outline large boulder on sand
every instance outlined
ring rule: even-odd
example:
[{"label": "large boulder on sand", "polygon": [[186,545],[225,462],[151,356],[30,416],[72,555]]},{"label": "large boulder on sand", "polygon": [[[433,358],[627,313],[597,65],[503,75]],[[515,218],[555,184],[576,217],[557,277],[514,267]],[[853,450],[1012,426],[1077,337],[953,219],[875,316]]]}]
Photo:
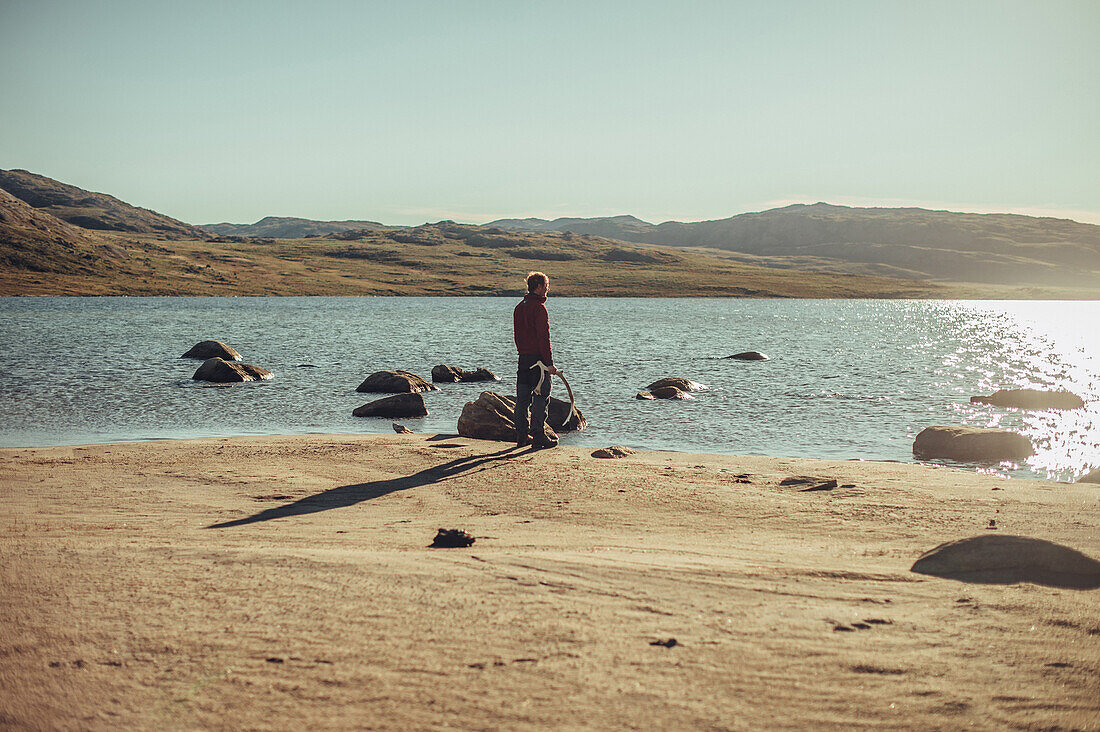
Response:
[{"label": "large boulder on sand", "polygon": [[1026,409],[1071,409],[1083,407],[1085,403],[1082,398],[1068,391],[1048,391],[1032,389],[1001,389],[988,396],[972,396],[969,402],[974,403],[987,404],[1000,407],[1010,407]]},{"label": "large boulder on sand", "polygon": [[258,380],[267,380],[273,378],[273,372],[253,365],[231,362],[216,357],[205,360],[194,373],[192,379],[220,383],[246,382]]},{"label": "large boulder on sand", "polygon": [[953,426],[935,425],[922,430],[914,440],[913,451],[918,458],[943,458],[966,462],[997,462],[1003,460],[1016,460],[1026,458],[1035,452],[1028,437],[1010,431],[966,426]]},{"label": "large boulder on sand", "polygon": [[1087,483],[1100,484],[1100,468],[1097,468],[1088,473],[1077,480],[1078,483]]},{"label": "large boulder on sand", "polygon": [[360,417],[384,417],[388,418],[421,417],[428,415],[428,411],[422,393],[409,393],[397,394],[367,403],[353,410],[353,416]]},{"label": "large boulder on sand", "polygon": [[1049,541],[1020,536],[1002,535],[983,535],[942,544],[921,556],[911,568],[913,572],[974,583],[1007,584],[1026,582],[1056,587],[1080,589],[1100,589],[1100,562],[1073,549]]},{"label": "large boulder on sand", "polygon": [[668,386],[676,387],[679,391],[688,392],[708,389],[705,385],[686,379],[674,377],[667,377],[657,380],[646,387],[646,391],[653,393],[658,389]]},{"label": "large boulder on sand", "polygon": [[472,371],[468,371],[460,368],[442,364],[434,367],[431,373],[432,381],[438,383],[500,381],[499,377],[489,370],[480,367]]},{"label": "large boulder on sand", "polygon": [[[458,433],[464,437],[511,442],[516,439],[516,429],[514,419],[515,397],[502,395],[486,390],[474,401],[466,403],[458,420]],[[552,432],[564,432],[584,429],[588,425],[578,410],[579,417],[569,418],[570,407],[568,402],[551,398],[547,412],[547,428],[545,434],[548,439],[552,438]]]},{"label": "large boulder on sand", "polygon": [[357,387],[356,391],[362,393],[411,393],[438,390],[438,388],[415,374],[402,370],[393,371],[378,371],[369,376]]},{"label": "large boulder on sand", "polygon": [[227,361],[241,361],[241,355],[234,349],[221,341],[211,340],[207,340],[196,344],[180,357],[206,360],[212,358],[220,358]]}]

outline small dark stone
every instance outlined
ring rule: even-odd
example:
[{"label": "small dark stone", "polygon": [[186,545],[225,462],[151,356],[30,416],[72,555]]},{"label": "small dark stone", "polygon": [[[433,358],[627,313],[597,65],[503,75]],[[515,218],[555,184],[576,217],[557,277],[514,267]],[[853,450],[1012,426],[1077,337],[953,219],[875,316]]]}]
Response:
[{"label": "small dark stone", "polygon": [[659,640],[651,641],[650,644],[652,646],[662,646],[667,648],[671,648],[676,646],[680,643],[674,638],[669,638],[666,640]]},{"label": "small dark stone", "polygon": [[440,528],[437,533],[430,547],[437,548],[454,548],[469,547],[475,542],[475,538],[463,530],[455,529],[448,529]]}]

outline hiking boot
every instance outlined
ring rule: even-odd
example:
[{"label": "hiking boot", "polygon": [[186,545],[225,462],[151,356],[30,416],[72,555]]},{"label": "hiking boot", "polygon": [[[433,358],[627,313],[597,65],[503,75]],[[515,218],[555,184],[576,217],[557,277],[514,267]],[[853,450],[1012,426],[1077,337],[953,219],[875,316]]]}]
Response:
[{"label": "hiking boot", "polygon": [[544,439],[537,439],[533,441],[532,446],[535,449],[545,449],[557,447],[559,443],[557,439],[548,440],[550,439],[542,438]]}]

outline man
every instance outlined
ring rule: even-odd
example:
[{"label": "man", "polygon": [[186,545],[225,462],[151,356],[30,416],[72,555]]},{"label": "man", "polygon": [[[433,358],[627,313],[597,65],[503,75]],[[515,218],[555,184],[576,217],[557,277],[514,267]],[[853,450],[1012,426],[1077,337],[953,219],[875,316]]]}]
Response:
[{"label": "man", "polygon": [[545,304],[549,286],[549,279],[546,274],[536,271],[528,273],[527,280],[528,293],[514,310],[514,337],[518,353],[517,396],[514,418],[517,432],[516,439],[518,448],[531,445],[537,450],[557,446],[557,439],[548,439],[545,433],[547,407],[550,391],[550,376],[561,373],[554,367],[549,332],[548,314]]}]

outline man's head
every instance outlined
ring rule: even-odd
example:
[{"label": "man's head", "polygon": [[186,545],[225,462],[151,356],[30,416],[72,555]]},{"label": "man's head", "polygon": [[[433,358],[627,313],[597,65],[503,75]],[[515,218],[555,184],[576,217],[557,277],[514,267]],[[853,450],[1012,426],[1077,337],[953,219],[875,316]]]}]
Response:
[{"label": "man's head", "polygon": [[526,280],[529,293],[536,294],[545,297],[549,288],[549,279],[547,275],[539,271],[533,271],[528,273]]}]

